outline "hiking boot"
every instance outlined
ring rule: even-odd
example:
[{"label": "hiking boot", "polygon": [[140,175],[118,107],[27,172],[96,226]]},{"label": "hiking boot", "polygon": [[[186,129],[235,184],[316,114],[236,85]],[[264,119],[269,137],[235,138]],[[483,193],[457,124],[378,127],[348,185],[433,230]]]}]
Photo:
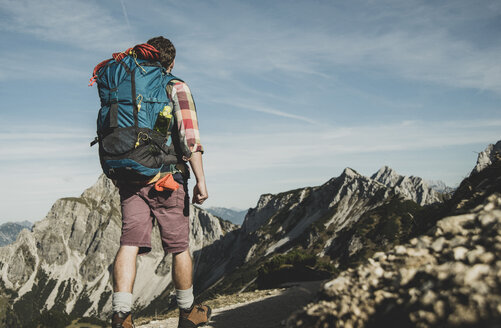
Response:
[{"label": "hiking boot", "polygon": [[211,315],[211,308],[205,305],[197,304],[198,305],[193,305],[190,309],[186,310],[180,309],[180,314],[178,328],[193,328],[202,326],[208,323]]},{"label": "hiking boot", "polygon": [[132,314],[129,312],[114,312],[112,318],[112,328],[134,328],[135,326],[132,318]]}]

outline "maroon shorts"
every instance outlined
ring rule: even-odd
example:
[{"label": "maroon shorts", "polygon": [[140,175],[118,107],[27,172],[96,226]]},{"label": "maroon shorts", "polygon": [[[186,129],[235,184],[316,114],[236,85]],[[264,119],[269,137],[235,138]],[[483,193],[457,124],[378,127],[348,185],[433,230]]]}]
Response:
[{"label": "maroon shorts", "polygon": [[167,253],[176,253],[185,251],[189,245],[189,197],[186,184],[180,184],[180,187],[175,191],[166,190],[160,192],[155,190],[153,183],[145,186],[125,184],[120,184],[119,186],[122,214],[122,233],[119,245],[139,246],[139,254],[145,254],[151,251],[151,232],[155,218],[159,226],[163,249]]}]

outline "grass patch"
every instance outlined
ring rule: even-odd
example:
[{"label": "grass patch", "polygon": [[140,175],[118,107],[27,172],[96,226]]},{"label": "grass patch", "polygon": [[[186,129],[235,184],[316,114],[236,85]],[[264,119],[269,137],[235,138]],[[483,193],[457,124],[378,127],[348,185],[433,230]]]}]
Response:
[{"label": "grass patch", "polygon": [[261,265],[258,271],[256,283],[259,289],[265,289],[274,288],[285,282],[300,281],[309,281],[326,279],[331,277],[338,272],[333,264],[327,258],[320,258],[305,249],[296,248],[288,253],[275,256]]}]

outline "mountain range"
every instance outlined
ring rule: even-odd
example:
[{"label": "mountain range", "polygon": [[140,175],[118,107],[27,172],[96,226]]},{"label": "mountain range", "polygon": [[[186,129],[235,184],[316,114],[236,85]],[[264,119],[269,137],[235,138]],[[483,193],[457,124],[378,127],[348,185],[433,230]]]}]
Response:
[{"label": "mountain range", "polygon": [[25,220],[25,221],[14,222],[10,222],[4,223],[0,225],[0,247],[7,245],[15,241],[19,233],[24,229],[31,229],[33,223]]},{"label": "mountain range", "polygon": [[206,209],[206,211],[225,220],[227,220],[237,225],[241,225],[243,222],[248,210],[242,210],[233,208],[217,207],[210,207]]},{"label": "mountain range", "polygon": [[[302,188],[275,194],[264,194],[259,198],[256,207],[249,209],[240,227],[196,207],[191,209],[191,247],[195,268],[195,291],[199,299],[210,298],[216,294],[237,292],[257,288],[271,288],[290,280],[327,279],[364,263],[378,252],[386,252],[431,227],[444,212],[444,203],[450,204],[450,193],[441,193],[432,188],[422,178],[401,176],[386,165],[369,178],[347,167],[340,176],[331,179],[319,186]],[[79,197],[59,199],[44,219],[36,223],[31,231],[23,230],[15,242],[0,249],[0,305],[0,322],[5,326],[44,326],[57,327],[56,322],[61,322],[61,326],[73,319],[82,317],[104,320],[109,316],[111,308],[111,264],[117,250],[120,231],[120,209],[117,189],[102,175],[96,183]],[[174,305],[170,277],[171,263],[170,256],[163,257],[156,229],[151,240],[155,240],[151,254],[139,257],[137,278],[135,286],[135,312],[140,315],[164,312]],[[495,152],[486,156],[491,165],[497,159]],[[457,200],[462,190],[460,186],[452,199]]]}]

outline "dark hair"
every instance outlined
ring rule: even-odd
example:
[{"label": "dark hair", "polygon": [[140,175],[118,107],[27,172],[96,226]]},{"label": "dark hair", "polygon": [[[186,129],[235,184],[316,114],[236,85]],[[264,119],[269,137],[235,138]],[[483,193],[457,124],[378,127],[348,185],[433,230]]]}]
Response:
[{"label": "dark hair", "polygon": [[160,53],[160,58],[159,60],[163,67],[168,68],[175,58],[176,52],[175,48],[171,41],[167,39],[162,36],[158,36],[150,39],[146,42],[156,48]]}]

